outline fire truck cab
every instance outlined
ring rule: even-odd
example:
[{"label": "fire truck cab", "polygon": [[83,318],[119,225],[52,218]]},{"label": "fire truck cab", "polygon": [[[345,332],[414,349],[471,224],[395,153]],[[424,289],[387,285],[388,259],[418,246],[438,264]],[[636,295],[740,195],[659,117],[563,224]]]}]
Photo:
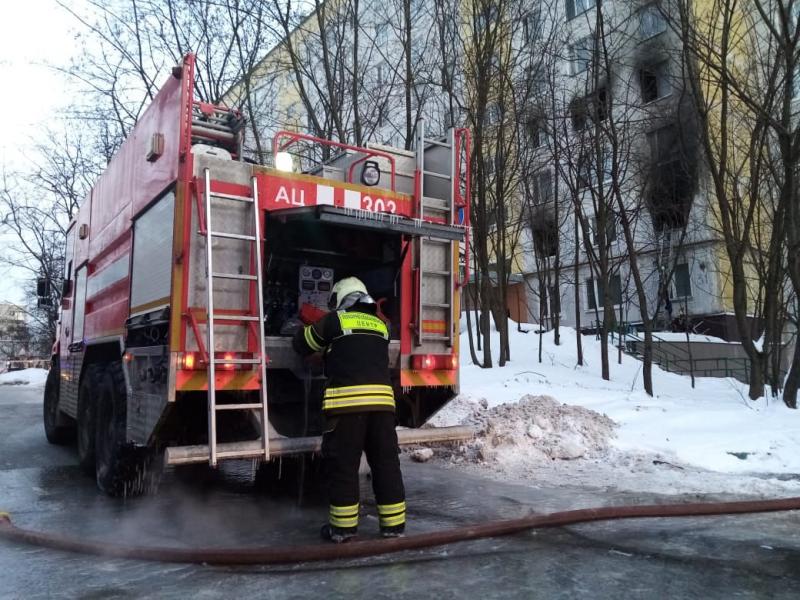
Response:
[{"label": "fire truck cab", "polygon": [[[390,355],[402,444],[462,439],[469,434],[462,428],[418,429],[458,391],[459,292],[468,274],[459,267],[469,223],[469,136],[466,130],[450,130],[444,138],[426,139],[420,122],[415,152],[380,146],[356,147],[285,130],[274,137],[273,156],[279,169],[253,163],[243,157],[244,120],[238,111],[194,100],[194,57],[189,54],[173,72],[88,195],[68,232],[61,318],[44,399],[44,426],[49,441],[62,444],[77,436],[79,463],[109,495],[132,495],[151,490],[158,463],[178,465],[238,458],[264,459],[318,451],[323,424],[320,410],[325,378],[321,361],[304,361],[292,351],[291,338],[300,326],[324,314],[334,281],[355,275],[366,283],[390,329]],[[309,155],[321,151],[327,159],[309,166]]]}]

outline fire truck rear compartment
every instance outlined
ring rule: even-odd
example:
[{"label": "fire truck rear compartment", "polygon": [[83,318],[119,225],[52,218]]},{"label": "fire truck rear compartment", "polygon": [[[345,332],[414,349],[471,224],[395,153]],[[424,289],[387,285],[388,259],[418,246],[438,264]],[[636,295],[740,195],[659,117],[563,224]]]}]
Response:
[{"label": "fire truck rear compartment", "polygon": [[267,379],[270,421],[279,434],[293,437],[320,434],[323,426],[320,409],[325,379],[321,360],[302,361],[291,348],[290,339],[302,325],[298,315],[304,304],[326,312],[329,294],[334,282],[344,277],[355,276],[362,280],[390,323],[391,359],[395,366],[399,360],[400,308],[399,272],[403,255],[401,235],[396,232],[366,228],[355,218],[352,223],[334,224],[318,220],[313,210],[290,215],[268,214],[265,222],[264,291],[267,349],[270,360]]}]

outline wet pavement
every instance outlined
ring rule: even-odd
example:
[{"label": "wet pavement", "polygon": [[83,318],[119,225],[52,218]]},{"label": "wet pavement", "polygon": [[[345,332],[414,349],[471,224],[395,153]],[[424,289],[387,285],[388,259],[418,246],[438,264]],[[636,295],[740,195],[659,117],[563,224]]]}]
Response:
[{"label": "wet pavement", "polygon": [[[234,567],[165,564],[79,555],[14,544],[0,540],[0,598],[310,598],[668,598],[800,598],[800,514],[780,513],[749,516],[619,521],[582,525],[365,559],[284,566]],[[17,526],[118,543],[182,547],[314,544],[327,511],[320,499],[311,497],[300,505],[289,496],[264,493],[247,484],[253,468],[247,463],[233,464],[222,476],[199,482],[194,474],[166,472],[158,495],[124,501],[107,498],[77,469],[75,450],[47,445],[41,426],[41,389],[0,385],[0,511],[10,512]],[[568,488],[547,489],[498,483],[437,466],[404,462],[411,534],[500,518],[601,505],[732,499],[719,496],[682,498],[634,495],[607,490]],[[363,538],[377,535],[377,521],[371,496],[367,494],[360,528]]]}]

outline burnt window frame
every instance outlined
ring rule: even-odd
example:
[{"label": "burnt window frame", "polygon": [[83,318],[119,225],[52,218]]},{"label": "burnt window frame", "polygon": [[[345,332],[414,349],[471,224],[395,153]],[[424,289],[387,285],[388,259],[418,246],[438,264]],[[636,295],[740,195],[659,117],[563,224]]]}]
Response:
[{"label": "burnt window frame", "polygon": [[601,85],[593,92],[585,96],[574,98],[569,106],[570,118],[570,122],[573,132],[585,131],[590,123],[603,122],[611,117],[611,104],[609,100],[610,91],[607,85]]},{"label": "burnt window frame", "polygon": [[[653,128],[646,132],[646,136],[650,158],[653,165],[661,165],[681,160],[680,133],[677,122],[669,122]],[[660,146],[658,142],[658,133],[668,130],[674,130],[674,149],[669,152],[659,152]],[[656,140],[655,147],[652,140]]]},{"label": "burnt window frame", "polygon": [[[643,107],[672,95],[672,87],[669,81],[669,61],[665,59],[663,60],[643,65],[638,70],[638,79],[640,93],[640,97]],[[656,95],[651,98],[645,97],[645,73],[652,74],[656,89]]]}]

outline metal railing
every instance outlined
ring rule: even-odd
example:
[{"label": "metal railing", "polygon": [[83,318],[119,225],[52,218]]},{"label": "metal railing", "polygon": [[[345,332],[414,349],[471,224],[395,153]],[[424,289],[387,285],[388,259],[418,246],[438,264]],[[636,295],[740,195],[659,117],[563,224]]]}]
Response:
[{"label": "metal railing", "polygon": [[[654,332],[653,362],[657,364],[664,370],[678,374],[692,374],[696,377],[732,377],[744,383],[749,383],[751,362],[749,358],[743,357],[692,357],[687,349],[678,343],[662,339]],[[639,348],[644,344],[644,339],[634,331],[629,330],[624,333],[618,334],[619,343],[623,343],[623,351],[632,356],[639,358],[643,355]]]}]

